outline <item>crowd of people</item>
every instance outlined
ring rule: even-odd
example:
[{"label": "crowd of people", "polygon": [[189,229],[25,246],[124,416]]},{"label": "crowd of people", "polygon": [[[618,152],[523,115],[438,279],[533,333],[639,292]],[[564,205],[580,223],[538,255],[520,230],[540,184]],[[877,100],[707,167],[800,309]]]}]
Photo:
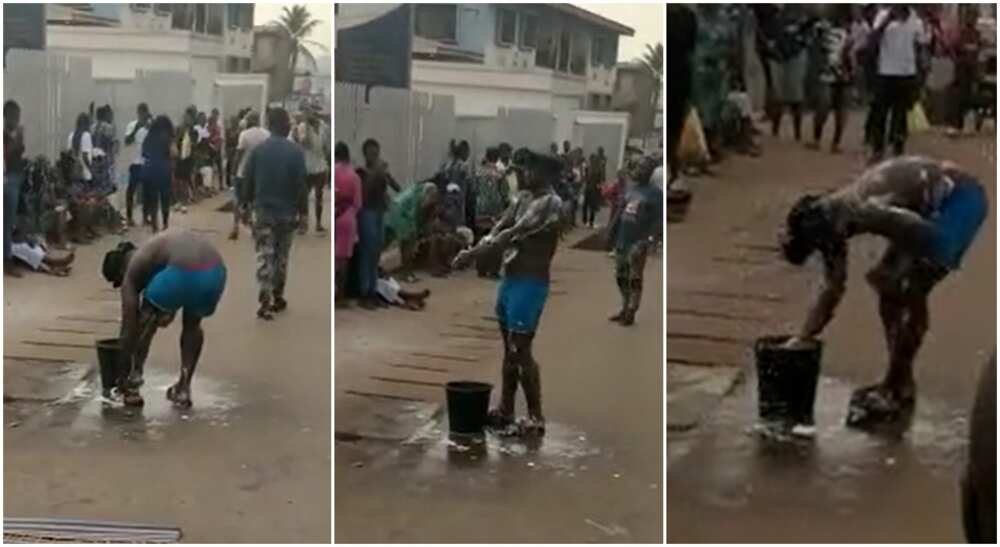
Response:
[{"label": "crowd of people", "polygon": [[[516,150],[506,141],[487,147],[479,161],[472,161],[469,142],[454,140],[449,144],[446,158],[434,175],[423,181],[402,185],[394,177],[382,156],[380,142],[370,138],[361,145],[362,159],[355,164],[347,143],[337,142],[334,169],[335,190],[337,306],[347,305],[347,295],[356,296],[361,307],[372,310],[388,304],[384,288],[393,282],[379,266],[383,250],[396,243],[400,251],[400,266],[397,274],[404,282],[415,281],[417,270],[424,270],[437,277],[447,276],[452,269],[452,260],[461,251],[474,245],[489,233],[515,201],[521,187],[522,165],[528,149]],[[608,177],[608,159],[602,146],[588,156],[566,140],[560,153],[557,143],[552,144],[548,155],[558,161],[560,169],[551,182],[553,192],[561,199],[566,229],[581,224],[594,229],[599,209],[605,205],[611,206],[612,226],[626,194],[625,188],[639,160],[631,158],[613,179]],[[475,267],[480,278],[500,278],[502,256],[484,255],[476,258]],[[655,164],[651,179],[662,186],[662,168]]]},{"label": "crowd of people", "polygon": [[[261,115],[246,107],[225,121],[217,107],[207,114],[192,105],[183,110],[177,125],[167,114],[154,115],[146,102],[137,105],[135,116],[119,134],[111,105],[91,106],[88,112],[81,112],[55,163],[42,154],[31,160],[26,156],[19,104],[11,99],[4,104],[4,171],[5,179],[4,272],[10,276],[20,276],[23,268],[61,275],[68,273],[74,245],[87,244],[106,233],[121,234],[136,226],[135,209],[141,208],[141,224],[156,232],[169,227],[171,212],[186,212],[187,206],[233,187],[235,219],[250,222],[250,204],[238,182],[245,179],[245,166],[252,150],[269,136],[269,131],[260,127]],[[303,234],[308,228],[308,195],[314,193],[316,231],[322,233],[323,187],[330,182],[329,123],[313,105],[303,104],[295,115],[289,137],[304,154],[307,172],[305,186],[297,200],[297,229]],[[124,207],[115,207],[112,197],[120,187],[124,189]],[[116,173],[119,160],[127,166],[127,173]],[[238,221],[234,223],[231,239],[239,237]]]},{"label": "crowd of people", "polygon": [[[896,156],[904,154],[910,126],[925,126],[924,100],[932,72],[937,86],[946,86],[950,99],[940,117],[948,121],[950,136],[964,132],[968,113],[976,112],[975,129],[979,129],[984,111],[993,108],[994,96],[982,92],[984,39],[978,28],[979,6],[962,4],[954,15],[943,13],[941,5],[831,5],[820,7],[801,4],[702,4],[668,7],[668,78],[673,88],[668,96],[668,161],[672,183],[685,171],[704,175],[729,152],[760,155],[747,60],[756,56],[762,69],[765,89],[764,112],[773,137],[780,136],[788,113],[793,138],[819,150],[829,118],[833,120],[833,133],[828,145],[831,152],[839,153],[848,122],[847,111],[853,106],[868,106],[862,134],[873,164],[886,157],[887,147]],[[812,135],[802,136],[803,116],[811,110],[813,116]]]}]

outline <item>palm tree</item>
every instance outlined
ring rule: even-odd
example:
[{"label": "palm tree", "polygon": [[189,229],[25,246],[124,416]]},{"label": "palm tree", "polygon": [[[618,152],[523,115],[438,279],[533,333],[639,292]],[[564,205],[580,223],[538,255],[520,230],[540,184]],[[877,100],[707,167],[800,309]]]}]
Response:
[{"label": "palm tree", "polygon": [[306,46],[308,45],[326,50],[326,46],[307,37],[322,21],[313,18],[305,5],[294,5],[283,7],[281,15],[273,24],[284,31],[290,39],[292,44],[289,62],[293,75],[300,55],[306,59],[314,69],[318,69],[316,61],[312,53]]},{"label": "palm tree", "polygon": [[659,92],[662,88],[663,78],[663,70],[664,50],[662,42],[659,42],[654,45],[646,44],[644,53],[639,59],[640,64],[646,69],[653,78],[655,84],[654,89],[658,91],[653,94],[652,101],[656,101],[659,96]]}]

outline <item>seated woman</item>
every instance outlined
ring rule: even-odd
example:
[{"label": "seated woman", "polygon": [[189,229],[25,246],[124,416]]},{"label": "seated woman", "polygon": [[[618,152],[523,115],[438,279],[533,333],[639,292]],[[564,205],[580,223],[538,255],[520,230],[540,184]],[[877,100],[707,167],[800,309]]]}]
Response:
[{"label": "seated woman", "polygon": [[34,271],[61,277],[68,276],[71,271],[71,265],[75,258],[74,252],[70,251],[65,255],[58,257],[52,254],[45,244],[32,237],[26,236],[15,229],[12,239],[12,254],[14,259]]}]

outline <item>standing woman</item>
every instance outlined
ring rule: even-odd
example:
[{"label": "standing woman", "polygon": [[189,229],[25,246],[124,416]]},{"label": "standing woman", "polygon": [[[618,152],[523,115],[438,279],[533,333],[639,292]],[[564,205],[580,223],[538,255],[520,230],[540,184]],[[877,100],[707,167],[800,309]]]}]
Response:
[{"label": "standing woman", "polygon": [[344,307],[346,303],[346,288],[347,268],[354,250],[354,246],[357,241],[357,217],[362,205],[362,196],[361,181],[351,166],[349,149],[345,142],[337,142],[335,148],[334,185],[334,195],[335,217],[334,223],[335,243],[335,306]]},{"label": "standing woman", "polygon": [[174,129],[171,121],[167,116],[161,115],[154,120],[142,145],[142,154],[144,162],[142,168],[144,220],[151,226],[154,233],[159,231],[159,223],[157,219],[157,205],[159,205],[164,229],[168,228],[170,208],[172,200],[172,183],[173,177],[171,165],[171,147],[174,136]]},{"label": "standing woman", "polygon": [[118,149],[118,141],[116,135],[116,130],[113,124],[113,111],[109,105],[97,108],[96,115],[96,122],[93,134],[93,169],[94,185],[100,196],[108,196],[116,191],[115,169],[115,161]]},{"label": "standing woman", "polygon": [[388,187],[398,192],[402,189],[388,172],[388,164],[380,158],[380,145],[375,139],[368,139],[363,143],[362,150],[365,160],[365,165],[357,170],[362,184],[362,207],[358,217],[359,227],[359,272],[360,306],[369,310],[377,307],[379,302],[375,292],[377,279],[377,274],[384,241],[384,217],[389,205]]},{"label": "standing woman", "polygon": [[808,64],[808,46],[811,35],[810,31],[813,21],[808,18],[803,6],[790,4],[782,6],[776,17],[776,29],[768,48],[770,56],[769,69],[773,84],[772,136],[776,137],[780,135],[781,123],[786,108],[792,112],[793,132],[796,141],[801,141],[802,109],[805,98],[805,83]]}]

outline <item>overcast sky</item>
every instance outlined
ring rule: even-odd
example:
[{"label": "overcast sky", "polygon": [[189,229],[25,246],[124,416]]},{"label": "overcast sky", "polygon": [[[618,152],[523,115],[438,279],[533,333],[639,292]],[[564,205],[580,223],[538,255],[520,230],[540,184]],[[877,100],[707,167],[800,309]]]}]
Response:
[{"label": "overcast sky", "polygon": [[630,27],[636,31],[634,37],[620,37],[619,46],[619,61],[630,61],[642,55],[646,44],[653,44],[664,41],[665,34],[664,23],[665,4],[575,4],[583,8]]},{"label": "overcast sky", "polygon": [[[309,38],[330,48],[329,52],[316,51],[316,47],[311,49],[318,55],[332,55],[331,37],[332,33],[331,23],[332,19],[332,3],[321,3],[299,2],[297,3],[306,4],[313,17],[323,22],[315,28]],[[283,6],[292,4],[268,4],[256,3],[254,11],[254,25],[263,25],[279,18]]]}]

